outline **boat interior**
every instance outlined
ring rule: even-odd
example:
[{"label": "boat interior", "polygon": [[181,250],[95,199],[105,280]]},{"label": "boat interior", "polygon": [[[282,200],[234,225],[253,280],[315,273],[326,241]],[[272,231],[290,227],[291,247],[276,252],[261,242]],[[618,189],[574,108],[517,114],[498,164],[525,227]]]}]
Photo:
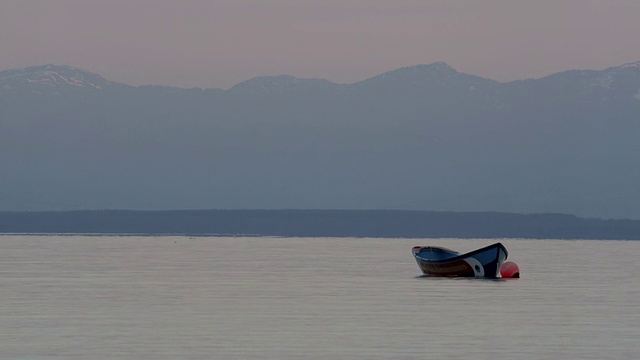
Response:
[{"label": "boat interior", "polygon": [[421,247],[418,252],[414,253],[418,256],[424,259],[435,260],[441,260],[451,258],[460,255],[459,253],[449,249],[438,247],[434,247],[428,246],[430,247]]}]

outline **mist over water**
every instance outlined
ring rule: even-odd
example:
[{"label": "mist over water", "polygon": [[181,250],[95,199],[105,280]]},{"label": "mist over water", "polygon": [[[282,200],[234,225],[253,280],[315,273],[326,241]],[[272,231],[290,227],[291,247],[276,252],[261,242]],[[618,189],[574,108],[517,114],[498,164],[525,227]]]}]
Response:
[{"label": "mist over water", "polygon": [[615,241],[501,240],[522,272],[522,278],[502,281],[423,278],[409,251],[415,245],[437,245],[464,252],[492,243],[496,240],[323,238],[251,238],[0,236],[0,351],[3,359],[300,359],[422,359],[427,358],[628,359],[640,357],[640,304],[640,281],[632,269],[640,252],[640,241]]}]

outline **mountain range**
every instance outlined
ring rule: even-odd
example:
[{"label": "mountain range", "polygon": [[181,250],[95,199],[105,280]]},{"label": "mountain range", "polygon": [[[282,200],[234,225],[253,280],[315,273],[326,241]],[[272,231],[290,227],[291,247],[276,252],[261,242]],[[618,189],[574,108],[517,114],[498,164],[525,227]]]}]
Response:
[{"label": "mountain range", "polygon": [[459,72],[442,62],[401,68],[352,84],[338,84],[320,79],[302,79],[286,75],[253,78],[228,89],[186,89],[162,86],[132,86],[107,80],[96,74],[67,66],[47,65],[0,72],[0,211],[110,209],[392,209],[452,211],[492,211],[526,213],[568,213],[586,217],[640,219],[640,61],[602,70],[571,70],[540,78],[503,83]]}]

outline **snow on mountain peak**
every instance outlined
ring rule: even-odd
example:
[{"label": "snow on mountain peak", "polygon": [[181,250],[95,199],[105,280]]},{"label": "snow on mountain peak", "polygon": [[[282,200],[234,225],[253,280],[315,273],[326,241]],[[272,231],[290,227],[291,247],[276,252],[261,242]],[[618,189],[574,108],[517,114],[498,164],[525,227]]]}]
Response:
[{"label": "snow on mountain peak", "polygon": [[613,74],[617,74],[622,72],[631,71],[635,71],[640,70],[640,61],[636,62],[635,62],[624,64],[619,66],[607,68],[608,69],[603,70],[604,73]]},{"label": "snow on mountain peak", "polygon": [[63,86],[68,88],[83,89],[93,89],[100,90],[112,84],[100,76],[84,70],[64,65],[49,65],[35,66],[22,69],[10,70],[0,72],[0,82],[4,90],[21,88],[27,86],[33,89],[51,88]]},{"label": "snow on mountain peak", "polygon": [[636,61],[638,62],[635,62],[624,64],[619,67],[621,69],[640,69],[640,61]]}]

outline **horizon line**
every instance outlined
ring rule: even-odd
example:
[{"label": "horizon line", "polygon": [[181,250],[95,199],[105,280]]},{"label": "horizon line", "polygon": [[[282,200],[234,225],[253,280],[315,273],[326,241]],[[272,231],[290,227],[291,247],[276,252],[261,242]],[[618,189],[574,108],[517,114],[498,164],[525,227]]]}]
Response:
[{"label": "horizon line", "polygon": [[405,69],[420,67],[427,67],[442,64],[459,74],[472,76],[502,84],[507,84],[521,81],[538,80],[546,78],[555,75],[573,71],[587,71],[600,72],[618,68],[622,68],[630,66],[640,67],[640,60],[600,69],[569,69],[557,72],[550,73],[544,76],[535,78],[525,78],[508,81],[499,81],[469,73],[461,72],[450,66],[446,62],[438,61],[427,64],[418,64],[399,67],[355,82],[341,83],[331,81],[323,78],[305,77],[299,77],[287,74],[273,75],[265,75],[255,76],[239,82],[234,85],[227,88],[213,87],[184,87],[168,85],[154,84],[135,85],[109,80],[105,78],[99,73],[82,67],[78,67],[66,64],[49,63],[38,65],[32,65],[20,68],[12,68],[0,70],[0,75],[4,72],[17,71],[23,71],[32,68],[44,68],[49,66],[58,67],[64,67],[89,73],[100,77],[106,81],[111,83],[124,85],[135,88],[152,87],[163,87],[176,89],[189,90],[197,89],[202,90],[217,90],[228,91],[239,85],[256,79],[267,78],[290,77],[299,80],[316,80],[325,81],[334,85],[342,85],[346,86],[353,85],[367,81],[386,74]]}]

